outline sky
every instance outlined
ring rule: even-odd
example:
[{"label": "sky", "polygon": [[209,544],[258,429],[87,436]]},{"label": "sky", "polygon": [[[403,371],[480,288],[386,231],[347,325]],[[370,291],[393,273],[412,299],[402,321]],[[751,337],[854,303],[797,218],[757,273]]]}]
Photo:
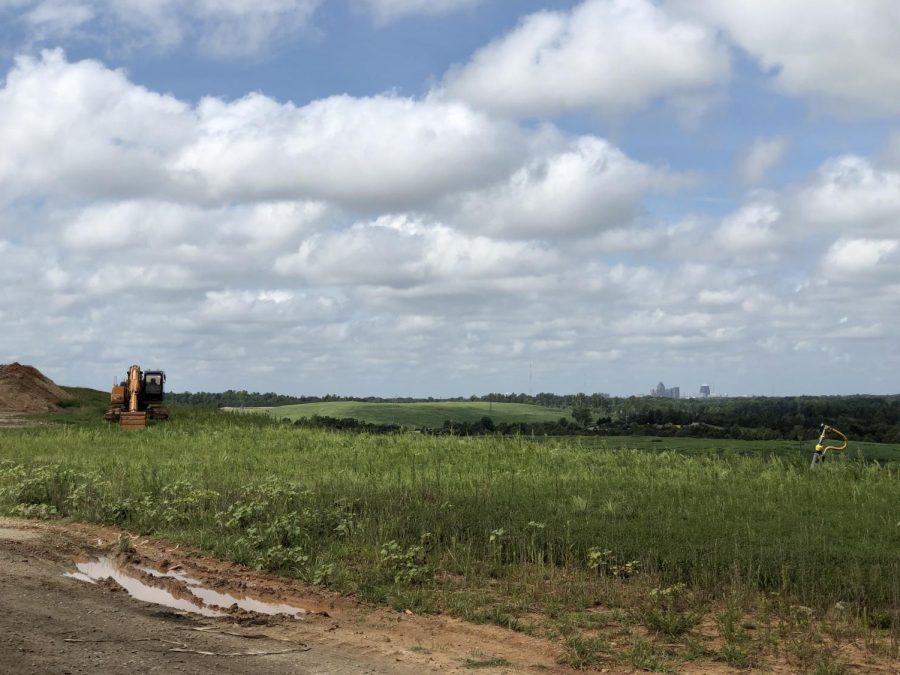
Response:
[{"label": "sky", "polygon": [[0,0],[0,362],[32,363],[59,383],[105,389],[132,364],[167,370],[169,390],[184,391],[239,389],[310,395],[451,397],[496,392],[645,394],[660,381],[691,396],[705,383],[721,395],[897,393],[900,360],[900,3],[879,0],[356,0]]}]

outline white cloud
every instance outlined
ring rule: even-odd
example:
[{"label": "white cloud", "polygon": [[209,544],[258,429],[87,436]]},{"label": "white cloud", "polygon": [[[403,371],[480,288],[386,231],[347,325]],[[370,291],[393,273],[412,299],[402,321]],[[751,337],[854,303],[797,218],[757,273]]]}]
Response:
[{"label": "white cloud", "polygon": [[855,241],[887,240],[895,237],[900,227],[900,172],[860,156],[846,155],[827,160],[804,182],[777,190],[751,192],[744,204],[723,218],[713,235],[716,247],[711,250],[713,257],[725,255],[743,255],[745,261],[772,261],[806,253],[818,254],[837,237]]},{"label": "white cloud", "polygon": [[733,254],[749,254],[774,251],[779,240],[779,234],[776,228],[781,217],[779,209],[771,203],[757,202],[744,206],[734,213],[724,218],[721,225],[714,235],[715,242],[727,252]]},{"label": "white cloud", "polygon": [[214,98],[202,101],[197,111],[198,124],[196,140],[182,148],[173,165],[174,172],[196,182],[194,187],[214,199],[276,199],[290,197],[327,199],[354,206],[393,209],[409,208],[449,192],[466,189],[502,176],[519,161],[526,150],[518,129],[495,121],[461,104],[383,96],[360,98],[338,96],[313,102],[301,108],[279,103],[261,95],[253,95],[229,104]]},{"label": "white cloud", "polygon": [[0,158],[0,200],[31,194],[65,193],[85,197],[109,197],[142,195],[166,189],[169,179],[163,165],[164,158],[191,139],[194,127],[188,106],[171,97],[157,94],[130,83],[122,72],[109,70],[92,60],[69,64],[60,51],[45,52],[40,60],[19,57],[0,91],[0,144],[5,149]]},{"label": "white cloud", "polygon": [[884,272],[889,271],[896,282],[900,282],[900,255],[898,255],[898,240],[853,239],[841,238],[830,247],[823,260],[822,265],[824,275],[829,277],[846,278],[877,278],[882,276]]},{"label": "white cloud", "polygon": [[584,136],[555,147],[537,156],[502,183],[486,189],[468,193],[459,200],[459,219],[470,229],[493,236],[520,238],[555,238],[596,233],[610,228],[627,226],[639,210],[641,199],[647,192],[664,190],[684,183],[686,179],[632,160],[609,143],[596,137]]},{"label": "white cloud", "polygon": [[[315,202],[274,202],[209,208],[149,200],[93,203],[75,210],[65,210],[56,215],[62,221],[61,238],[69,250],[87,253],[108,250],[133,249],[136,242],[157,242],[181,259],[206,258],[208,262],[214,260],[220,247],[235,247],[252,254],[276,249],[286,241],[314,233],[331,214],[323,204]],[[144,256],[153,255],[156,246],[144,246]],[[214,244],[207,243],[210,237],[216,239]]]},{"label": "white cloud", "polygon": [[[20,58],[0,91],[0,200],[54,196],[74,201],[96,199],[117,200],[128,207],[88,209],[67,229],[68,242],[77,247],[115,246],[125,238],[123,222],[146,222],[141,202],[172,202],[201,209],[222,208],[232,203],[300,202],[374,213],[437,210],[452,225],[495,237],[519,239],[588,235],[615,228],[626,231],[647,193],[678,189],[691,178],[635,161],[603,139],[591,136],[568,138],[551,128],[532,131],[488,117],[462,103],[383,96],[360,98],[339,95],[299,107],[256,94],[231,102],[207,97],[194,106],[131,84],[124,74],[89,60],[70,64],[58,50],[36,59]],[[193,217],[178,211],[179,227],[188,227]],[[167,223],[167,214],[153,210],[154,216]]]},{"label": "white cloud", "polygon": [[443,225],[428,225],[402,217],[385,217],[370,223],[359,223],[346,230],[315,235],[305,240],[296,252],[277,258],[274,269],[284,274],[300,276],[311,283],[326,285],[368,285],[404,288],[462,279],[467,282],[533,274],[552,265],[556,259],[554,254],[534,244],[501,242],[482,237],[465,235]]},{"label": "white cloud", "polygon": [[646,0],[587,0],[569,12],[544,11],[525,17],[516,29],[478,51],[468,63],[449,72],[443,83],[447,93],[493,111],[518,115],[552,115],[567,111],[585,109],[606,114],[615,114],[643,107],[656,100],[707,92],[727,79],[730,67],[728,50],[719,43],[713,31],[697,22],[673,18],[664,8]]},{"label": "white cloud", "polygon": [[232,323],[237,325],[256,324],[295,324],[305,322],[323,323],[336,317],[340,309],[340,304],[335,298],[322,295],[316,295],[290,290],[277,289],[273,290],[264,289],[255,291],[208,291],[198,309],[199,314],[204,320],[219,323]]},{"label": "white cloud", "polygon": [[812,181],[793,195],[792,208],[797,218],[821,230],[848,230],[858,233],[896,232],[900,224],[900,172],[890,169],[879,169],[869,159],[857,156],[843,156],[825,162],[817,172]]},{"label": "white cloud", "polygon": [[356,2],[366,5],[378,22],[385,23],[404,17],[414,15],[440,15],[466,8],[473,7],[481,2],[481,0],[356,0]]},{"label": "white cloud", "polygon": [[233,102],[209,98],[192,107],[172,97],[156,94],[129,82],[124,74],[91,61],[68,63],[60,51],[45,52],[41,59],[19,58],[0,93],[0,199],[10,200],[28,194],[61,194],[76,198],[161,198],[196,203],[267,200],[328,200],[354,208],[396,209],[415,208],[435,198],[503,178],[527,157],[526,135],[512,124],[497,122],[463,104],[382,96],[366,98],[332,97],[298,107],[255,94]]},{"label": "white cloud", "polygon": [[759,138],[754,141],[740,160],[738,164],[738,175],[745,184],[755,185],[763,182],[770,171],[780,165],[784,158],[788,145],[787,139],[783,137],[773,137],[771,138]]},{"label": "white cloud", "polygon": [[193,0],[187,3],[176,0],[21,0],[11,3],[0,4],[0,12],[6,11],[10,19],[20,18],[31,27],[32,38],[39,41],[83,38],[106,41],[115,49],[149,48],[155,50],[167,50],[186,42],[195,43],[202,52],[216,57],[230,57],[264,52],[275,42],[304,28],[321,0]]},{"label": "white cloud", "polygon": [[810,99],[825,109],[848,115],[895,115],[900,113],[900,39],[900,5],[893,0],[870,0],[851,2],[838,0],[669,0],[669,4],[681,9],[687,16],[710,23],[725,30],[736,44],[751,55],[772,78],[776,87],[785,93]]},{"label": "white cloud", "polygon": [[46,0],[35,6],[25,15],[25,19],[37,33],[41,37],[69,34],[95,17],[95,11],[87,4],[62,0]]}]

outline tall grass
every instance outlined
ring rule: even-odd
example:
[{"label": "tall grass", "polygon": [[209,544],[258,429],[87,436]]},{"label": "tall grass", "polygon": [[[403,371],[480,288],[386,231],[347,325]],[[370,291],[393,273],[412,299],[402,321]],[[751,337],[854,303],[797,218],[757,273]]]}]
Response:
[{"label": "tall grass", "polygon": [[792,458],[718,457],[586,447],[561,440],[535,444],[526,439],[429,437],[421,435],[372,436],[293,428],[250,418],[208,413],[126,435],[114,427],[24,429],[0,431],[0,510],[6,513],[106,522],[187,542],[232,559],[382,599],[395,592],[427,592],[437,578],[514,580],[525,568],[555,570],[582,579],[636,571],[716,595],[734,586],[776,593],[822,611],[837,602],[883,611],[900,605],[900,471],[852,462],[834,462],[810,471],[806,452]]}]

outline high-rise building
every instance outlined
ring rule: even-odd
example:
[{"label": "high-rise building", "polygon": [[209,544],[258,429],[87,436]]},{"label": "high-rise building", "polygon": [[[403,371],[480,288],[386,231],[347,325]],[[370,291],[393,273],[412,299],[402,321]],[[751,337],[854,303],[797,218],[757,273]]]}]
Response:
[{"label": "high-rise building", "polygon": [[710,385],[704,384],[700,386],[699,394],[701,398],[708,398],[711,394],[711,390]]},{"label": "high-rise building", "polygon": [[663,382],[659,382],[656,388],[652,389],[650,393],[651,396],[674,399],[680,399],[680,388],[678,387],[666,388]]}]

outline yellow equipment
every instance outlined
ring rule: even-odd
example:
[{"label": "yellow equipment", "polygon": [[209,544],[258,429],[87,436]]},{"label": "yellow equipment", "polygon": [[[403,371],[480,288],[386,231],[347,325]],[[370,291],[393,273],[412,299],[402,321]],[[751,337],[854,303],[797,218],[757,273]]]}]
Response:
[{"label": "yellow equipment", "polygon": [[130,430],[146,428],[148,419],[161,420],[169,419],[169,411],[163,404],[165,375],[164,371],[152,371],[142,372],[138,365],[134,365],[129,368],[125,379],[112,387],[110,405],[105,415],[107,421],[118,422],[121,429]]},{"label": "yellow equipment", "polygon": [[[823,424],[820,436],[814,451],[811,465],[812,467],[824,461],[825,455],[829,450],[836,451],[844,451],[848,446],[848,440],[847,436],[837,429],[833,427]],[[841,446],[829,445],[825,445],[826,437],[830,432],[841,438],[843,442]],[[836,440],[832,440],[829,442],[836,442]]]}]

